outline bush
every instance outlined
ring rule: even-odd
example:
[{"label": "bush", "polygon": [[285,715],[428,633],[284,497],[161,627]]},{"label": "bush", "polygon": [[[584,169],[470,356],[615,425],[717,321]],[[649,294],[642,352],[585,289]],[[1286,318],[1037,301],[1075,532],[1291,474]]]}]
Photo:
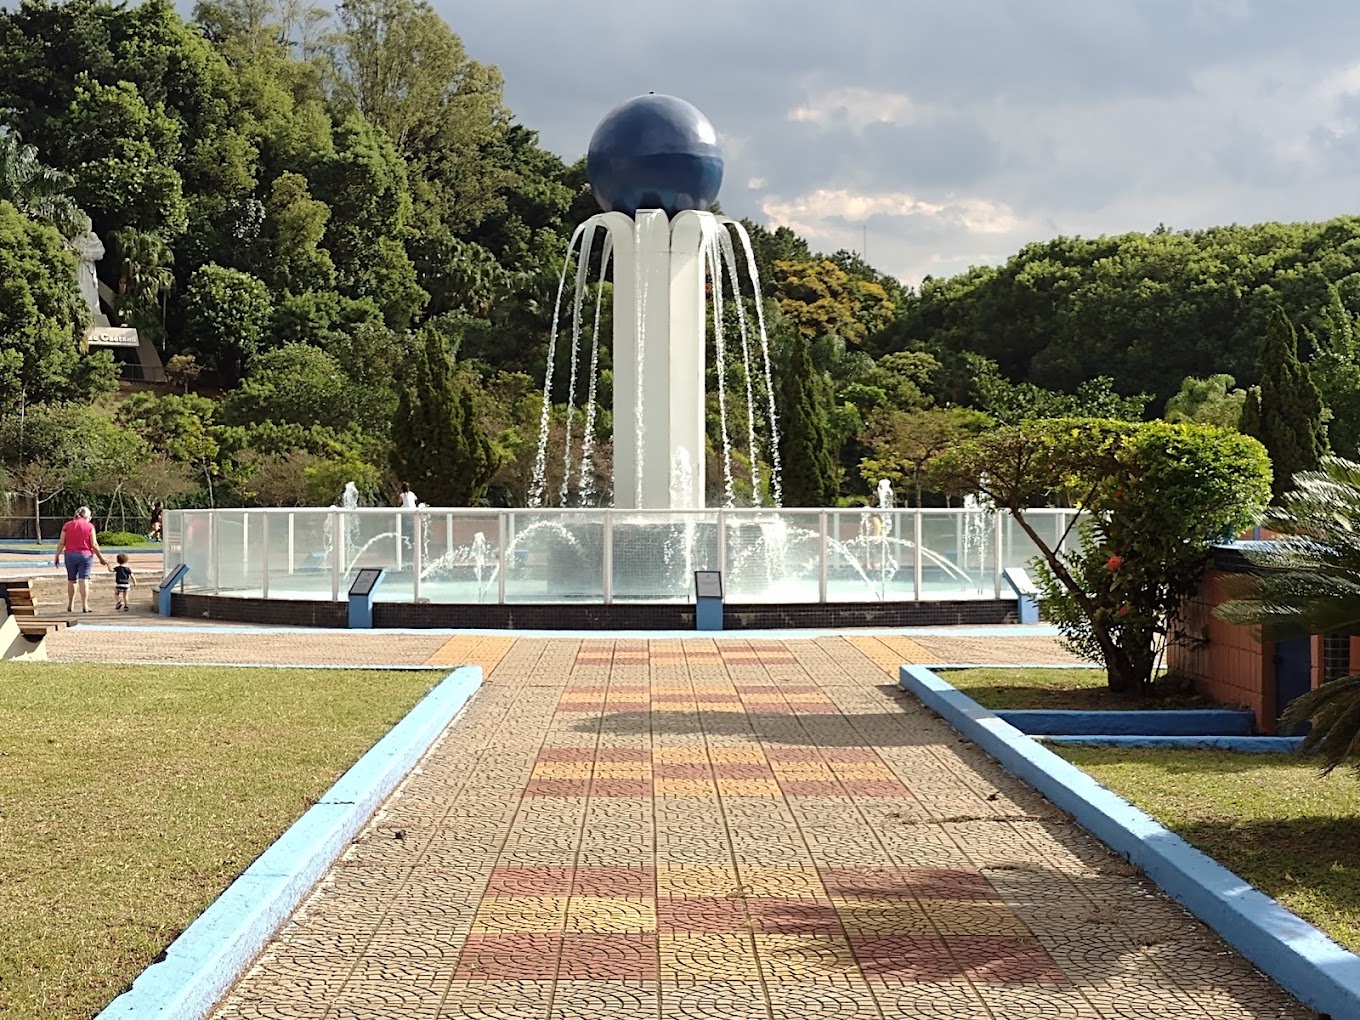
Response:
[{"label": "bush", "polygon": [[97,541],[101,547],[122,547],[144,545],[148,540],[146,535],[122,531],[107,531],[97,533]]},{"label": "bush", "polygon": [[[1253,520],[1270,495],[1270,467],[1263,447],[1254,439],[1206,425],[1125,422],[1099,419],[1042,419],[994,430],[943,453],[932,468],[941,490],[957,493],[979,492],[1010,513],[1041,552],[1034,565],[1046,617],[1057,625],[1073,651],[1104,662],[1112,690],[1146,693],[1168,641],[1177,634],[1181,605],[1196,592],[1210,560],[1212,544],[1232,537]],[[1061,547],[1027,518],[1028,507],[1053,499],[1083,509],[1077,545]]]}]

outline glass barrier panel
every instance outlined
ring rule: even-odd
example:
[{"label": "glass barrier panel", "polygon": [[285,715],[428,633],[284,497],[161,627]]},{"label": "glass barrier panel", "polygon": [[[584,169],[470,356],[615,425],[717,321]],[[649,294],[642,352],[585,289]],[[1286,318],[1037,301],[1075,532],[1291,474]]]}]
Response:
[{"label": "glass barrier panel", "polygon": [[724,584],[726,601],[732,603],[760,603],[777,602],[800,603],[819,602],[820,551],[820,515],[818,511],[762,509],[724,512],[725,543]]},{"label": "glass barrier panel", "polygon": [[718,569],[717,511],[659,511],[645,512],[617,510],[610,515],[612,547],[612,597],[615,602],[692,602],[694,598],[693,571]]},{"label": "glass barrier panel", "polygon": [[257,580],[252,576],[249,560],[249,539],[245,526],[246,512],[239,510],[218,510],[212,512],[211,529],[213,535],[212,584],[215,591],[220,594],[238,596],[258,595]]},{"label": "glass barrier panel", "polygon": [[[496,511],[430,510],[420,514],[423,539],[419,598],[432,603],[495,603],[498,598],[498,573],[500,568],[499,515]],[[380,589],[379,598],[389,599],[386,589]]]},{"label": "glass barrier panel", "polygon": [[603,601],[604,511],[517,510],[507,512],[507,543],[505,553],[505,599],[507,603]]},{"label": "glass barrier panel", "polygon": [[941,600],[990,596],[994,589],[993,558],[995,514],[979,509],[922,509],[922,598]]}]

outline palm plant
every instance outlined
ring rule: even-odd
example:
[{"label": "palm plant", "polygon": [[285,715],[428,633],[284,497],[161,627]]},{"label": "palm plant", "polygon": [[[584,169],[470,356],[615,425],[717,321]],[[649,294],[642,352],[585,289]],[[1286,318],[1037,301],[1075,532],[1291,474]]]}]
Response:
[{"label": "palm plant", "polygon": [[116,256],[116,267],[118,274],[117,290],[120,305],[127,301],[141,300],[153,308],[157,301],[165,296],[173,285],[174,277],[170,267],[174,261],[173,253],[159,235],[130,228],[122,228],[112,232],[110,236]]},{"label": "palm plant", "polygon": [[75,182],[70,175],[47,166],[40,162],[36,146],[24,144],[18,134],[12,131],[0,131],[0,200],[8,201],[27,217],[52,224],[69,240],[90,232],[91,220],[68,193]]},{"label": "palm plant", "polygon": [[[1219,608],[1218,615],[1229,622],[1260,625],[1264,639],[1279,640],[1323,633],[1360,634],[1360,463],[1326,456],[1317,470],[1295,474],[1293,491],[1285,494],[1263,523],[1282,538],[1247,553],[1258,571],[1234,578],[1228,590],[1233,599]],[[1313,724],[1300,751],[1319,754],[1325,773],[1348,760],[1360,772],[1360,677],[1360,673],[1327,684],[1293,701],[1280,720],[1284,732],[1295,732],[1309,722]]]}]

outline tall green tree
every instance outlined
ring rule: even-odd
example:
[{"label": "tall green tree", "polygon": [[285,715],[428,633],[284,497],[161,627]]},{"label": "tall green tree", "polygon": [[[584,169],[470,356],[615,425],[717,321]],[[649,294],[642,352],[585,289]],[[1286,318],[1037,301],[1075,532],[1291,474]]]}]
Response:
[{"label": "tall green tree", "polygon": [[813,363],[810,344],[803,335],[795,335],[789,341],[788,354],[782,366],[778,384],[780,419],[780,449],[783,505],[794,507],[825,507],[834,505],[839,489],[837,463],[828,435],[829,385]]},{"label": "tall green tree", "polygon": [[457,379],[442,340],[435,328],[424,330],[424,342],[413,354],[413,371],[410,385],[401,391],[391,433],[391,462],[393,470],[411,486],[427,504],[439,506],[479,506],[500,465],[500,456],[485,433],[475,407],[469,383]]},{"label": "tall green tree", "polygon": [[247,273],[210,264],[197,269],[191,278],[185,298],[185,324],[188,343],[197,350],[204,365],[220,374],[224,380],[233,383],[240,379],[251,358],[259,351],[271,317],[272,304],[268,290],[262,281]]},{"label": "tall green tree", "polygon": [[1308,370],[1298,357],[1298,341],[1293,322],[1280,306],[1272,314],[1259,354],[1260,376],[1259,421],[1253,434],[1264,444],[1270,456],[1274,470],[1273,493],[1276,502],[1288,491],[1296,473],[1316,469],[1326,449],[1326,436],[1321,399]]}]

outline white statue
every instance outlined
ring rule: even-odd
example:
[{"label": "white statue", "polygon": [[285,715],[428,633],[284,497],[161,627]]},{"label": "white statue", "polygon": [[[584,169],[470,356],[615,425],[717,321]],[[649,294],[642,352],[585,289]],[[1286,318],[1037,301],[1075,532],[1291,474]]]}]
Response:
[{"label": "white statue", "polygon": [[77,276],[82,295],[90,309],[93,325],[107,327],[111,324],[101,310],[95,264],[105,255],[105,248],[101,240],[92,230],[69,242],[80,258]]}]

